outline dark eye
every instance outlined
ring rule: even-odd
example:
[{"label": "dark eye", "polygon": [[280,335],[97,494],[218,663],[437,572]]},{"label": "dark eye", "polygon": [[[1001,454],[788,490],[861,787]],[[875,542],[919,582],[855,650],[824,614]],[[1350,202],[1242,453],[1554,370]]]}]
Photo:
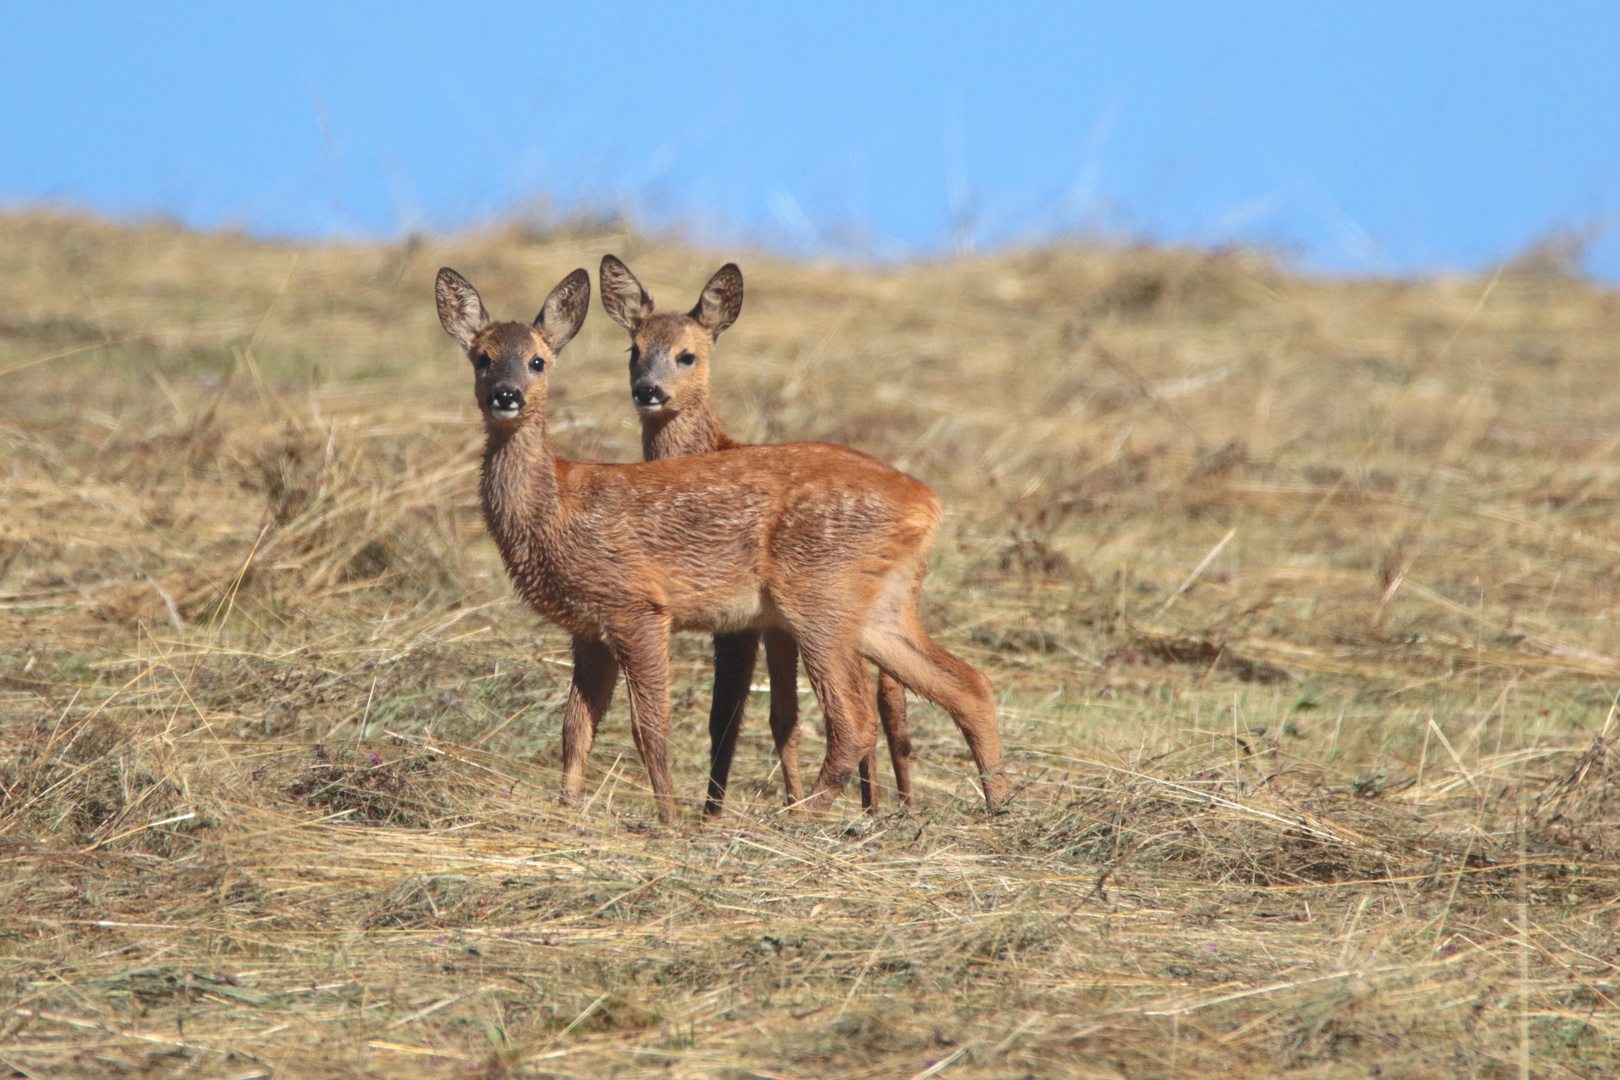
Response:
[{"label": "dark eye", "polygon": [[629,361],[632,368],[640,361],[640,353],[639,348],[633,346],[630,350],[630,359]]},{"label": "dark eye", "polygon": [[695,355],[689,352],[681,352],[676,359],[677,364],[683,367],[690,367],[695,363],[696,359]]},{"label": "dark eye", "polygon": [[531,360],[529,365],[534,372],[543,372],[545,367],[546,362],[544,358],[539,356],[535,356]]},{"label": "dark eye", "polygon": [[488,368],[491,363],[491,359],[486,355],[480,354],[473,357],[473,364],[477,370],[482,371]]}]

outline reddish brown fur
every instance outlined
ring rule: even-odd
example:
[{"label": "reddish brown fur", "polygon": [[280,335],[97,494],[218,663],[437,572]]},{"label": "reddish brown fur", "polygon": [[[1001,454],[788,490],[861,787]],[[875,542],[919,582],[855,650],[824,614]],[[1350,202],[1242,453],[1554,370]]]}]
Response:
[{"label": "reddish brown fur", "polygon": [[[632,343],[631,386],[655,384],[667,397],[656,409],[639,405],[644,460],[657,460],[735,448],[743,445],[726,434],[713,406],[708,361],[719,335],[739,316],[743,298],[743,278],[735,264],[727,264],[713,275],[690,313],[657,311],[651,296],[622,261],[610,254],[603,257],[599,276],[604,307],[630,334]],[[719,815],[762,635],[744,630],[715,638],[716,662],[710,715],[711,772],[706,814]],[[798,761],[797,642],[778,629],[763,632],[770,683],[770,720],[790,804],[804,797]],[[910,744],[903,688],[890,675],[879,670],[878,715],[891,751],[900,802],[908,807],[912,801],[909,764]],[[880,804],[875,749],[860,761],[862,805],[874,813]],[[683,354],[692,360],[685,366],[670,360]]]},{"label": "reddish brown fur", "polygon": [[485,520],[519,592],[536,611],[572,632],[576,656],[591,656],[599,682],[574,685],[563,733],[564,802],[576,802],[582,790],[585,760],[618,668],[623,668],[631,702],[633,735],[648,770],[660,817],[670,823],[676,815],[668,762],[668,639],[670,632],[782,628],[796,636],[828,724],[827,753],[807,804],[813,811],[827,808],[875,741],[876,729],[863,655],[951,713],[969,742],[992,809],[1006,798],[989,680],[927,639],[916,619],[915,603],[941,513],[938,501],[922,483],[854,450],[820,444],[742,447],[726,452],[626,465],[569,462],[553,456],[544,414],[549,368],[584,319],[589,297],[589,276],[576,270],[550,294],[535,325],[490,322],[475,289],[448,267],[439,272],[437,295],[441,323],[468,351],[487,434],[480,490]]}]

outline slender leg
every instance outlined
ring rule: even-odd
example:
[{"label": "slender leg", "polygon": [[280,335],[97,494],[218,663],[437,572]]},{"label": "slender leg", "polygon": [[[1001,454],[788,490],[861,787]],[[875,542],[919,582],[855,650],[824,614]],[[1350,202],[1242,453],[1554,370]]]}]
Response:
[{"label": "slender leg", "polygon": [[994,710],[994,699],[989,681],[982,673],[934,643],[917,622],[913,612],[878,627],[869,626],[862,636],[862,652],[910,690],[947,710],[965,738],[980,773],[988,809],[995,809],[1006,800],[1007,782],[1001,760],[1001,741]]},{"label": "slender leg", "polygon": [[715,667],[709,727],[711,740],[711,764],[708,794],[704,809],[705,817],[718,817],[722,813],[727,784],[757,655],[759,635],[756,631],[747,631],[714,635]]},{"label": "slender leg", "polygon": [[869,814],[877,814],[881,805],[881,792],[875,779],[877,768],[875,742],[873,748],[858,764],[858,784],[862,806]]},{"label": "slender leg", "polygon": [[599,724],[609,705],[618,673],[618,664],[608,646],[600,640],[574,637],[572,643],[574,668],[562,728],[562,747],[564,778],[560,801],[565,806],[577,806],[583,786],[585,765]]},{"label": "slender leg", "polygon": [[[880,669],[877,682],[877,707],[879,720],[888,745],[897,783],[897,793],[902,806],[911,807],[910,759],[911,745],[907,720],[904,686]],[[875,743],[872,751],[860,762],[859,771],[862,805],[870,813],[876,814],[881,806],[881,789],[878,784]]]},{"label": "slender leg", "polygon": [[877,682],[877,704],[879,717],[887,742],[896,779],[898,801],[907,808],[913,805],[910,762],[912,747],[909,729],[904,686],[889,673],[879,670]]},{"label": "slender leg", "polygon": [[841,649],[830,650],[828,657],[801,638],[800,645],[811,682],[822,708],[827,728],[827,753],[805,807],[812,813],[823,813],[852,778],[861,759],[869,754],[875,745],[877,722],[866,670],[858,654]]},{"label": "slender leg", "polygon": [[[877,759],[876,742],[874,738],[871,748],[859,762],[858,771],[860,797],[863,808],[870,814],[877,814],[881,807],[881,791],[877,779]],[[880,719],[882,703],[880,699]]]},{"label": "slender leg", "polygon": [[798,646],[792,635],[781,628],[771,628],[763,633],[770,687],[770,722],[773,738],[782,766],[788,803],[795,806],[803,799],[803,791],[798,756],[799,739],[797,690]]},{"label": "slender leg", "polygon": [[632,736],[647,769],[660,822],[674,825],[677,817],[668,757],[669,697],[668,678],[668,622],[662,619],[650,618],[633,627],[628,633],[616,636],[613,649],[624,674],[631,706]]}]

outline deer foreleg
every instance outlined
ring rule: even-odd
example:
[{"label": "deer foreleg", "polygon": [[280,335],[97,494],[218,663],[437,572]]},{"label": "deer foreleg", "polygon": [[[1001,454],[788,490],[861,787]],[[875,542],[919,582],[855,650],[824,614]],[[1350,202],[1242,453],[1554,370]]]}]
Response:
[{"label": "deer foreleg", "polygon": [[722,812],[727,784],[757,656],[759,636],[754,630],[714,635],[715,667],[709,726],[711,741],[711,763],[708,793],[704,811],[706,817],[718,817]]}]

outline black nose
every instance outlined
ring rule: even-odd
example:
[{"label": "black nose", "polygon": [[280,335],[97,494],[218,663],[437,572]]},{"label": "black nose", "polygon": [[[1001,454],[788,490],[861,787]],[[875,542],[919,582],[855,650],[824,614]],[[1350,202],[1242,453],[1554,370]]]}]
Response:
[{"label": "black nose", "polygon": [[632,390],[632,397],[635,404],[641,407],[666,404],[670,396],[657,385],[633,385]]},{"label": "black nose", "polygon": [[522,408],[525,402],[524,396],[519,389],[508,387],[502,387],[492,391],[490,395],[490,406],[492,410],[501,411],[514,411]]}]

